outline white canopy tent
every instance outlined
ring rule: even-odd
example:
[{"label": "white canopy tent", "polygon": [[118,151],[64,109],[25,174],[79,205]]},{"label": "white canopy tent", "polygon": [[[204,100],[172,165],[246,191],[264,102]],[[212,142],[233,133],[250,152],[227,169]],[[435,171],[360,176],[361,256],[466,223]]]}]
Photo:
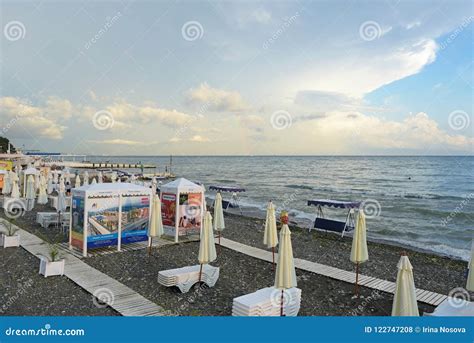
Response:
[{"label": "white canopy tent", "polygon": [[94,248],[116,245],[119,252],[122,244],[148,240],[147,234],[150,217],[151,189],[127,183],[96,183],[72,189],[72,210],[69,234],[69,244],[71,248],[74,246],[82,250],[85,257],[89,248]]},{"label": "white canopy tent", "polygon": [[179,178],[162,186],[160,195],[162,206],[162,214],[164,230],[164,235],[170,235],[175,237],[175,242],[178,242],[179,236],[181,236],[193,233],[199,234],[202,228],[203,217],[206,210],[205,196],[203,186],[197,184],[183,178]]}]

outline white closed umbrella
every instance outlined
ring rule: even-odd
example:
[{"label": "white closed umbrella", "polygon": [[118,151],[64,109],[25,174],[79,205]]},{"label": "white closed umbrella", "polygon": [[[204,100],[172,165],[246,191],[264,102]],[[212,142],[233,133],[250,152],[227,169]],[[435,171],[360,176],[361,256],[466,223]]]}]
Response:
[{"label": "white closed umbrella", "polygon": [[58,215],[58,228],[61,228],[61,214],[65,212],[67,208],[66,199],[65,193],[60,191],[58,195],[57,210],[56,208]]},{"label": "white closed umbrella", "polygon": [[152,203],[150,221],[148,233],[149,239],[149,254],[151,253],[152,243],[153,238],[158,238],[162,236],[164,232],[163,227],[162,221],[161,204],[159,196],[155,193],[152,198]]},{"label": "white closed umbrella", "polygon": [[200,244],[198,256],[198,260],[201,266],[200,265],[199,281],[201,281],[202,269],[203,264],[207,264],[215,260],[217,257],[215,246],[214,237],[212,226],[212,217],[210,212],[207,210],[203,219],[203,224],[202,229],[200,235]]},{"label": "white closed umbrella", "polygon": [[115,172],[114,171],[111,175],[111,182],[114,183],[116,182],[117,177],[117,173]]},{"label": "white closed umbrella", "polygon": [[36,196],[35,183],[35,178],[33,175],[29,175],[27,180],[26,191],[26,192],[25,196],[27,201],[26,208],[29,211],[33,209]]},{"label": "white closed umbrella", "polygon": [[58,193],[62,193],[61,192],[65,193],[66,189],[65,183],[64,181],[64,177],[62,176],[59,178]]},{"label": "white closed umbrella", "polygon": [[214,230],[218,232],[219,248],[219,254],[221,250],[221,240],[222,232],[225,228],[224,216],[223,211],[222,201],[222,197],[220,192],[217,192],[214,203]]},{"label": "white closed umbrella", "polygon": [[78,188],[81,187],[81,180],[79,174],[77,174],[75,179],[75,183],[74,188]]},{"label": "white closed umbrella", "polygon": [[16,173],[12,173],[11,181],[12,181],[11,198],[18,199],[20,198],[19,183],[19,178],[17,174]]},{"label": "white closed umbrella", "polygon": [[403,254],[400,259],[397,266],[398,270],[395,293],[393,301],[392,312],[392,316],[419,316],[416,293],[413,274],[413,268],[407,255]]},{"label": "white closed umbrella", "polygon": [[101,171],[99,171],[97,177],[98,184],[99,183],[103,183],[103,175]]},{"label": "white closed umbrella", "polygon": [[48,196],[47,195],[45,182],[43,176],[41,176],[41,179],[39,188],[38,201],[37,199],[38,204],[47,204],[48,200]]},{"label": "white closed umbrella", "polygon": [[3,195],[7,195],[7,194],[11,193],[11,173],[12,173],[11,171],[7,171],[5,175],[4,174],[2,193]]},{"label": "white closed umbrella", "polygon": [[264,238],[263,242],[267,247],[272,249],[273,264],[272,265],[275,270],[275,248],[278,244],[277,224],[276,221],[275,207],[271,200],[267,207],[266,219],[265,224]]},{"label": "white closed umbrella", "polygon": [[54,189],[53,182],[53,177],[51,173],[48,173],[47,188],[47,194],[51,194],[52,193]]},{"label": "white closed umbrella", "polygon": [[88,185],[89,183],[89,174],[86,170],[83,174],[83,185]]},{"label": "white closed umbrella", "polygon": [[71,174],[69,169],[65,169],[64,177],[65,179],[65,183],[68,183],[68,181],[70,185],[71,183]]},{"label": "white closed umbrella", "polygon": [[361,209],[358,213],[356,224],[353,236],[351,252],[350,261],[356,264],[356,271],[355,292],[358,296],[358,284],[359,268],[359,264],[365,262],[369,259],[367,246],[366,229],[366,222],[364,213]]},{"label": "white closed umbrella", "polygon": [[471,247],[471,257],[469,265],[469,270],[466,288],[469,292],[470,291],[474,292],[474,242],[473,240]]},{"label": "white closed umbrella", "polygon": [[92,185],[97,184],[96,178],[93,178],[91,182]]},{"label": "white closed umbrella", "polygon": [[275,288],[282,290],[281,301],[281,306],[280,315],[283,316],[283,304],[284,290],[287,289],[292,288],[297,286],[296,274],[295,270],[292,246],[291,237],[291,233],[287,224],[283,224],[280,233],[280,244],[278,256],[278,261],[275,278]]},{"label": "white closed umbrella", "polygon": [[36,173],[38,174],[35,174],[35,178],[34,183],[35,191],[38,191],[39,189],[41,180],[40,179],[41,174],[40,173]]},{"label": "white closed umbrella", "polygon": [[53,183],[56,184],[58,183],[59,173],[59,171],[55,170],[52,172],[53,178]]}]

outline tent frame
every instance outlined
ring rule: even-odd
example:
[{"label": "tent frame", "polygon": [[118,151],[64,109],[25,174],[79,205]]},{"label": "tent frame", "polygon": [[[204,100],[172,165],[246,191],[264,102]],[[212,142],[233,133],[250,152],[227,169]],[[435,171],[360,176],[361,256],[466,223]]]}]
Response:
[{"label": "tent frame", "polygon": [[[350,206],[347,215],[345,221],[341,221],[329,219],[327,219],[323,210],[323,205],[317,203],[317,212],[315,218],[312,222],[309,227],[309,233],[313,229],[317,229],[316,224],[319,218],[325,219],[328,221],[335,223],[344,224],[341,234],[341,238],[343,238],[345,233],[351,231],[355,228],[355,208]],[[323,228],[318,228],[325,231],[334,231],[332,230],[327,230]]]}]

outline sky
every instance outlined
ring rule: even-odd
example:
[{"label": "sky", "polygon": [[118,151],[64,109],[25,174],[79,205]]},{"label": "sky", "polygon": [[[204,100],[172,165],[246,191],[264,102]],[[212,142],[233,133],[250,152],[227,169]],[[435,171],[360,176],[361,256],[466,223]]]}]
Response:
[{"label": "sky", "polygon": [[77,1],[1,1],[0,92],[0,134],[24,149],[76,154],[135,155],[474,155],[473,84],[474,13],[472,1],[195,1]]}]

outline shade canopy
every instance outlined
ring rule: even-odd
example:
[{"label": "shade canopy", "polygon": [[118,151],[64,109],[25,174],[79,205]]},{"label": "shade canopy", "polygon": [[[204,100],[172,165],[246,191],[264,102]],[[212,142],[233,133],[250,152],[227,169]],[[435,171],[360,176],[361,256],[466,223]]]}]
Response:
[{"label": "shade canopy", "polygon": [[161,204],[159,196],[156,194],[154,194],[152,201],[151,213],[149,229],[148,234],[149,237],[157,237],[157,238],[162,236],[164,232],[163,228],[161,210]]},{"label": "shade canopy", "polygon": [[221,192],[234,192],[236,193],[243,192],[247,191],[243,188],[238,186],[226,185],[211,185],[210,187],[209,185],[209,190],[213,190]]},{"label": "shade canopy", "polygon": [[263,243],[269,248],[277,247],[278,241],[277,226],[276,219],[275,208],[274,204],[270,201],[267,207],[265,226],[264,237]]},{"label": "shade canopy", "polygon": [[361,207],[360,206],[361,202],[340,201],[336,200],[322,199],[314,199],[306,201],[308,206],[314,205],[312,206],[319,206],[328,207],[353,209]]},{"label": "shade canopy", "polygon": [[361,263],[365,262],[369,259],[367,245],[366,230],[366,226],[365,215],[363,211],[359,211],[353,236],[351,253],[350,258],[351,262],[356,263]]},{"label": "shade canopy", "polygon": [[212,229],[212,217],[209,211],[206,211],[203,222],[203,227],[201,231],[200,238],[200,245],[198,257],[199,264],[206,264],[214,261],[217,257],[215,246],[213,230]]},{"label": "shade canopy", "polygon": [[215,198],[214,207],[214,230],[218,231],[222,231],[225,227],[225,226],[222,203],[222,198],[221,194],[217,193]]},{"label": "shade canopy", "polygon": [[392,312],[392,316],[419,316],[419,313],[417,303],[416,292],[413,275],[413,268],[407,256],[401,256],[397,266],[398,270],[395,293],[393,301]]},{"label": "shade canopy", "polygon": [[287,224],[283,224],[280,233],[280,246],[278,256],[278,261],[275,279],[275,288],[282,289],[286,289],[291,288],[297,286],[296,275],[294,263],[292,246],[291,239],[291,233]]},{"label": "shade canopy", "polygon": [[164,192],[177,193],[177,192],[185,194],[186,193],[198,193],[203,192],[203,186],[199,185],[184,178],[179,178],[175,180],[166,184],[162,185],[161,190],[161,192]]},{"label": "shade canopy", "polygon": [[150,189],[146,187],[141,186],[129,183],[97,183],[82,186],[74,189],[74,192],[85,192],[89,196],[109,196],[114,194],[131,195],[143,194],[150,195]]}]

